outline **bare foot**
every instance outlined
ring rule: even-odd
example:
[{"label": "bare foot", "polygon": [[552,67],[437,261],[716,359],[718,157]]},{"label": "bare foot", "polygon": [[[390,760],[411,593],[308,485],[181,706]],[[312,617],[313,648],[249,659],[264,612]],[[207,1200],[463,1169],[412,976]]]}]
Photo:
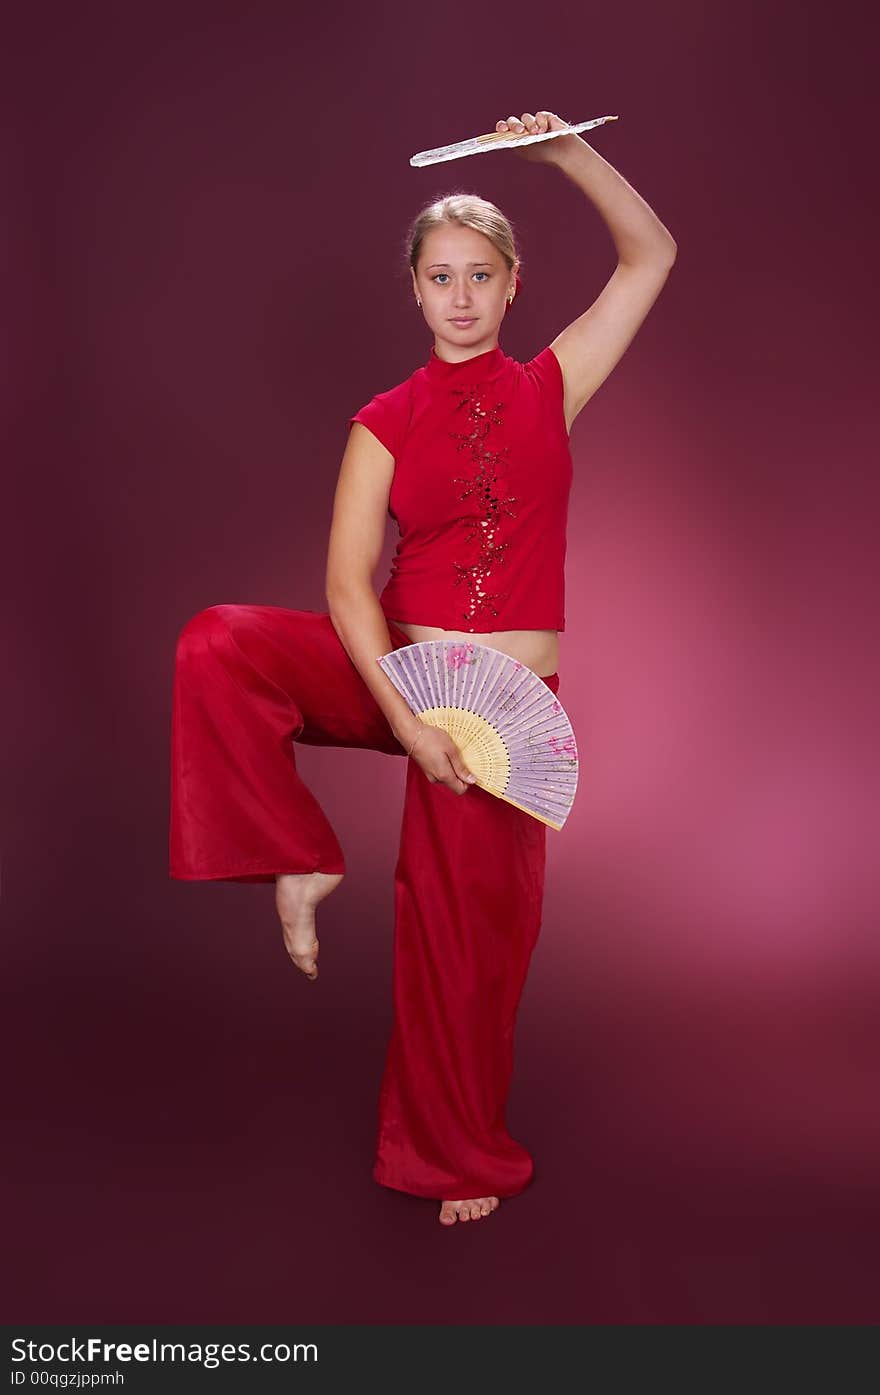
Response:
[{"label": "bare foot", "polygon": [[441,1224],[450,1225],[456,1223],[456,1220],[467,1221],[480,1218],[489,1214],[500,1205],[498,1196],[490,1196],[473,1199],[461,1200],[446,1200],[441,1202],[441,1207],[439,1218]]},{"label": "bare foot", "polygon": [[285,946],[290,957],[299,969],[313,982],[318,976],[317,960],[319,949],[315,926],[315,911],[318,904],[337,887],[344,874],[330,874],[316,871],[309,873],[276,874],[276,906],[282,924]]}]

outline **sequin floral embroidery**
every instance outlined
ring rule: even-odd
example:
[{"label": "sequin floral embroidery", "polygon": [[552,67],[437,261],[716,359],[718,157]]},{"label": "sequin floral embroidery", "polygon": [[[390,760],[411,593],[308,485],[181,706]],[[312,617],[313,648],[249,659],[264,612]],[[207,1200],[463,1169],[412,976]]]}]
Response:
[{"label": "sequin floral embroidery", "polygon": [[458,521],[465,529],[462,540],[465,544],[477,540],[477,557],[472,563],[452,562],[456,572],[455,587],[464,584],[469,601],[461,616],[472,633],[475,628],[474,621],[489,612],[494,618],[499,615],[498,604],[509,594],[504,590],[490,590],[488,584],[493,568],[506,563],[508,543],[499,541],[499,525],[502,515],[517,517],[512,506],[518,497],[504,494],[503,468],[510,446],[493,449],[488,441],[492,428],[503,425],[501,413],[503,402],[488,403],[483,386],[477,385],[458,390],[459,401],[456,410],[465,412],[467,430],[449,433],[459,442],[458,451],[469,451],[475,470],[472,476],[454,476],[454,483],[465,486],[458,497],[463,501],[476,493],[479,512],[461,515]]}]

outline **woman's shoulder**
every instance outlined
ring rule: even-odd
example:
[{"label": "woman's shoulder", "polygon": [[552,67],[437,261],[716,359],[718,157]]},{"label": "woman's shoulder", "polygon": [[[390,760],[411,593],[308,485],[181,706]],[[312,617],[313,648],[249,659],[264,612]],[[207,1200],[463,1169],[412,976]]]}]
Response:
[{"label": "woman's shoulder", "polygon": [[356,421],[366,426],[390,451],[396,460],[402,449],[412,412],[412,390],[415,373],[401,382],[376,393],[349,418],[349,429]]},{"label": "woman's shoulder", "polygon": [[548,344],[535,354],[531,359],[523,361],[517,365],[531,376],[543,379],[548,378],[558,382],[562,375],[561,364],[552,346]]},{"label": "woman's shoulder", "polygon": [[406,378],[390,387],[377,391],[369,400],[391,408],[408,403],[419,370],[416,370]]}]

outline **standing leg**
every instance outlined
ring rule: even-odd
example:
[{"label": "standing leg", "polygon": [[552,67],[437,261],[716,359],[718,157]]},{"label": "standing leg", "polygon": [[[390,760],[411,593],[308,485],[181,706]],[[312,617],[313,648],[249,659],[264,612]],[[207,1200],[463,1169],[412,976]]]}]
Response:
[{"label": "standing leg", "polygon": [[[344,854],[321,807],[296,770],[295,743],[364,747],[405,756],[383,713],[346,652],[327,613],[252,605],[215,605],[194,615],[178,637],[174,680],[171,755],[170,876],[179,879],[222,879],[244,882],[273,882],[279,873],[345,873]],[[389,630],[394,649],[411,641],[391,623]]]},{"label": "standing leg", "polygon": [[[535,1171],[531,1155],[508,1133],[505,1114],[512,1072],[515,1019],[531,955],[541,927],[547,825],[475,785],[461,796],[429,780],[413,759],[408,763],[400,852],[396,868],[393,986],[394,1017],[380,1093],[374,1180],[389,1187],[438,1200],[514,1196],[529,1184]],[[559,690],[558,674],[543,679],[553,692]]]}]

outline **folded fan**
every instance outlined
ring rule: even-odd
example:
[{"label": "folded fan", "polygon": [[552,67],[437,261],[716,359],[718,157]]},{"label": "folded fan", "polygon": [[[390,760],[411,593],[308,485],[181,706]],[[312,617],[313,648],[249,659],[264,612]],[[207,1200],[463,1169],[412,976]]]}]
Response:
[{"label": "folded fan", "polygon": [[491,150],[529,144],[554,138],[566,134],[577,133],[617,119],[617,115],[608,115],[568,125],[563,128],[533,134],[495,131],[483,134],[448,145],[419,152],[410,157],[409,165],[418,167],[456,159]]},{"label": "folded fan", "polygon": [[555,693],[529,667],[501,651],[473,642],[434,640],[405,645],[378,658],[378,663],[422,722],[448,732],[481,787],[559,831],[563,827],[575,797],[579,772],[577,745],[571,723]]}]

